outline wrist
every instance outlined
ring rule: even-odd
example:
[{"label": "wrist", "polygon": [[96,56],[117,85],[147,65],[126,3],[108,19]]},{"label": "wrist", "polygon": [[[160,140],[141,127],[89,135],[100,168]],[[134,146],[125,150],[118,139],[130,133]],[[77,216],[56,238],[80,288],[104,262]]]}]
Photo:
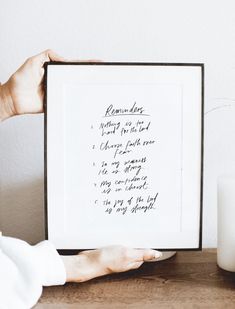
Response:
[{"label": "wrist", "polygon": [[100,264],[96,259],[90,259],[92,258],[87,255],[82,253],[81,254],[69,256],[61,256],[63,262],[65,267],[66,273],[66,282],[82,282],[87,281],[96,277],[102,276],[108,274],[108,273]]},{"label": "wrist", "polygon": [[11,93],[9,87],[8,82],[0,86],[0,119],[3,120],[15,115],[17,115],[16,114],[13,101],[11,95]]},{"label": "wrist", "polygon": [[65,267],[66,275],[66,282],[81,282],[85,281],[85,279],[82,273],[83,267],[82,262],[83,262],[80,256],[78,255],[71,255],[73,256],[67,255],[69,256],[61,256],[63,262]]}]

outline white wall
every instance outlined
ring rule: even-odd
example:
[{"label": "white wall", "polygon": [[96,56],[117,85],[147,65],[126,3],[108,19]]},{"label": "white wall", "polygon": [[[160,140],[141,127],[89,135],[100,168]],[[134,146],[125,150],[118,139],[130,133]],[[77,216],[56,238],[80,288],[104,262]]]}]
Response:
[{"label": "white wall", "polygon": [[[219,173],[235,171],[235,106],[235,0],[198,0],[194,1],[186,0],[139,0],[65,0],[0,0],[0,79],[3,83],[26,58],[47,48],[51,48],[68,58],[95,58],[111,61],[199,62],[204,62],[206,71],[205,114],[205,160],[203,240],[204,247],[216,246],[216,178]],[[43,115],[17,117],[3,122],[0,128],[0,180],[1,189],[0,228],[6,234],[20,237],[33,243],[43,238]]]}]

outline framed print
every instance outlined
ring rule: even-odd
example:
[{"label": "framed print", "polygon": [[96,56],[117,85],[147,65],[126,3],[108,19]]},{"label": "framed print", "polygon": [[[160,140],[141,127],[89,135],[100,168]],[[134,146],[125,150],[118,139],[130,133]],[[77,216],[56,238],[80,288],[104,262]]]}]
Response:
[{"label": "framed print", "polygon": [[46,65],[45,130],[45,189],[47,237],[59,249],[89,249],[114,244],[120,244],[137,248],[153,248],[163,250],[201,250],[202,209],[203,131],[203,64],[145,63],[81,63],[61,63],[53,62]]}]

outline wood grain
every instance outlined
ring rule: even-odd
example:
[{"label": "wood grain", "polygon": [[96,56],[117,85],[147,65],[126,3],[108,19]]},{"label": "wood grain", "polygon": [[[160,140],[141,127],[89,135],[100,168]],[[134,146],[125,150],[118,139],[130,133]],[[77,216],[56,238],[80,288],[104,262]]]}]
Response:
[{"label": "wood grain", "polygon": [[201,252],[180,252],[174,257],[166,261],[151,263],[145,263],[140,269],[126,273],[118,274],[95,279],[88,282],[77,284],[67,284],[63,286],[44,288],[43,294],[38,304],[35,308],[40,309],[44,308],[49,309],[57,308],[60,309],[80,308],[85,309],[128,308],[132,309],[179,308],[181,309],[196,308],[235,308],[235,273],[229,273],[218,268],[216,264],[216,250],[204,250]]}]

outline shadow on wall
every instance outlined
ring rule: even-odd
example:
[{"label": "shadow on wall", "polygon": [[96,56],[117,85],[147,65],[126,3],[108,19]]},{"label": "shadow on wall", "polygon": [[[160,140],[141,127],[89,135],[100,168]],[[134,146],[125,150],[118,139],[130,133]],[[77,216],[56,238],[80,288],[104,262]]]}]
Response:
[{"label": "shadow on wall", "polygon": [[24,183],[18,186],[12,187],[7,187],[1,190],[1,197],[0,220],[0,229],[5,236],[17,237],[24,240],[30,242],[28,243],[34,244],[44,239],[45,239],[44,226],[44,179],[42,178],[40,179],[34,180],[29,183]]}]

